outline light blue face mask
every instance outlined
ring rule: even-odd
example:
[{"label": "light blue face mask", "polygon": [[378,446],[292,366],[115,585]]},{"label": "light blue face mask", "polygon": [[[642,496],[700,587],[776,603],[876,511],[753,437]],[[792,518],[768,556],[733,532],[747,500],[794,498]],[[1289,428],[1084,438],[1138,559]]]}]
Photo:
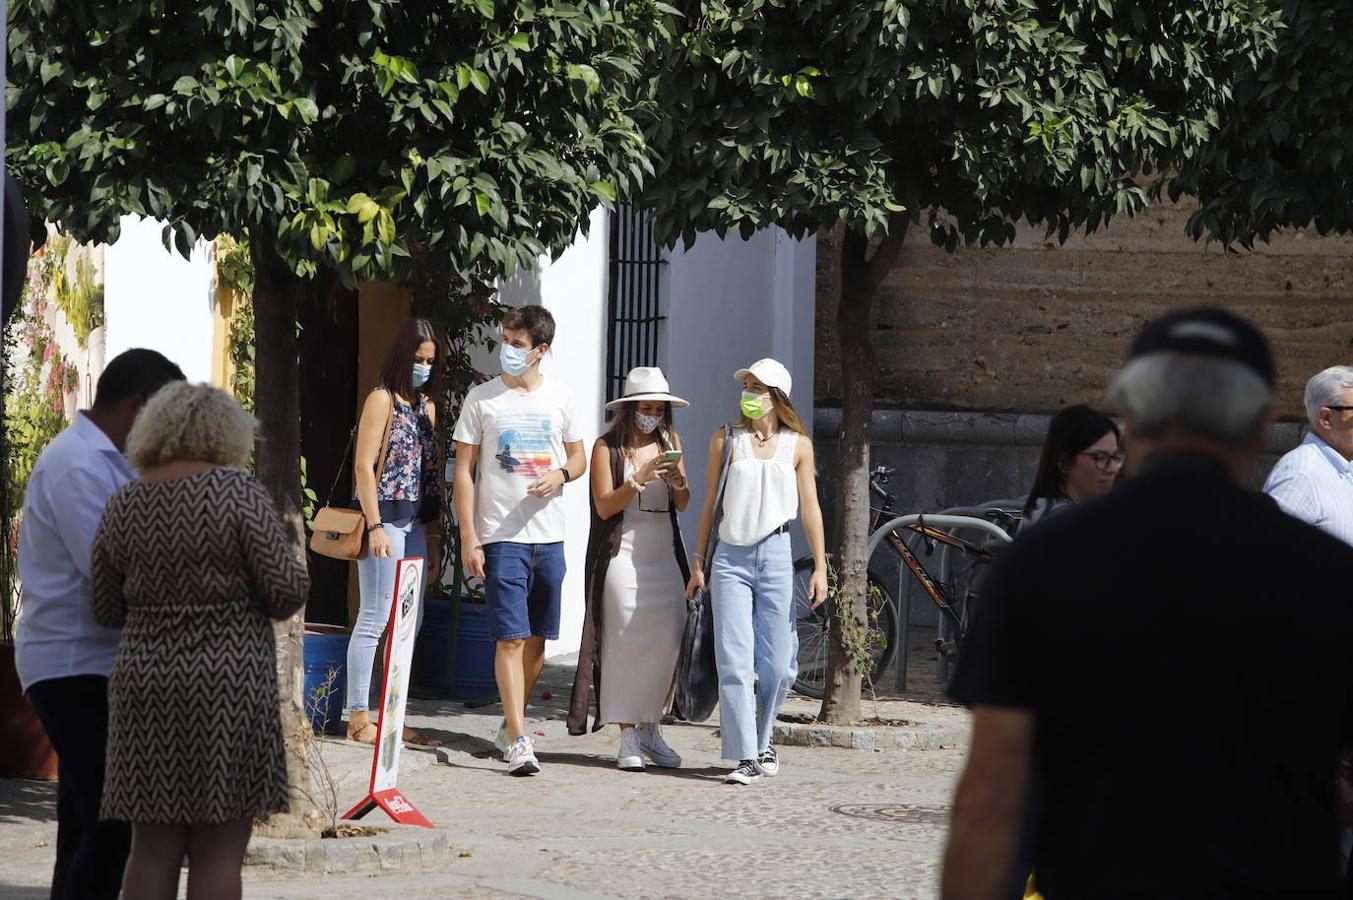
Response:
[{"label": "light blue face mask", "polygon": [[503,343],[500,347],[500,364],[503,371],[511,376],[520,376],[528,370],[532,363],[529,359],[532,350],[525,350]]},{"label": "light blue face mask", "polygon": [[412,372],[412,382],[414,387],[420,387],[427,383],[430,377],[433,367],[429,364],[423,364],[415,363]]}]

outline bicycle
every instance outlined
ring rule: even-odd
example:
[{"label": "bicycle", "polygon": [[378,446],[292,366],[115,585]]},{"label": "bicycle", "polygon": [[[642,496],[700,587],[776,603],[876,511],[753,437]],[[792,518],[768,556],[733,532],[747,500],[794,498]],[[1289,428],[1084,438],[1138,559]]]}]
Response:
[{"label": "bicycle", "polygon": [[[975,605],[975,594],[970,587],[957,599],[957,581],[944,585],[927,570],[907,541],[923,542],[927,557],[941,544],[972,558],[968,571],[991,560],[991,550],[926,525],[923,517],[915,523],[897,528],[887,534],[884,540],[919,583],[949,625],[949,636],[936,638],[935,648],[942,657],[957,658]],[[811,556],[794,561],[794,608],[798,641],[798,675],[793,689],[807,696],[820,699],[824,692],[828,665],[829,625],[836,611],[833,596],[813,610],[807,593],[815,565]],[[887,670],[897,650],[895,643],[897,619],[901,612],[898,598],[893,597],[871,563],[867,576],[867,614],[869,631],[863,643],[870,655],[872,673]],[[870,474],[870,491],[881,503],[871,509],[871,534],[892,518],[895,497],[885,487],[896,469],[879,465]],[[1009,532],[1018,524],[1019,516],[1005,509],[990,509],[983,516]]]}]

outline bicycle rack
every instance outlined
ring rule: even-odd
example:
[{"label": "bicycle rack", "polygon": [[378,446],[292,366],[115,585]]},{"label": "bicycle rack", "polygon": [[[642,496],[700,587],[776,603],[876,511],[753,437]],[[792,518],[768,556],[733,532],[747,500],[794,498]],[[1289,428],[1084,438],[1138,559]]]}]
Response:
[{"label": "bicycle rack", "polygon": [[[886,522],[873,532],[867,546],[866,559],[871,559],[887,534],[898,528],[916,524],[923,520],[926,525],[935,526],[953,533],[969,530],[978,531],[1007,543],[1013,539],[1006,531],[988,520],[961,513],[970,512],[980,513],[986,509],[1004,506],[1007,501],[994,501],[990,504],[977,507],[960,507],[934,514],[909,514],[896,517]],[[903,692],[906,687],[906,675],[909,651],[910,609],[910,592],[913,575],[905,566],[900,566],[897,597],[901,614],[895,617],[895,639],[898,650],[896,662],[896,689]],[[937,578],[942,583],[950,583],[950,548],[944,544],[940,549],[941,553]],[[948,683],[948,658],[941,653],[938,660],[939,676],[942,683]],[[942,614],[939,618],[939,639],[944,640],[949,637],[949,623]]]}]

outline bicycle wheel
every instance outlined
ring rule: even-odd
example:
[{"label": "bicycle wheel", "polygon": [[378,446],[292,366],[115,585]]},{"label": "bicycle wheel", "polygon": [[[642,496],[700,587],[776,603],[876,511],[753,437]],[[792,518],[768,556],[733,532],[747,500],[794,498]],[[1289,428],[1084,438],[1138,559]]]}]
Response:
[{"label": "bicycle wheel", "polygon": [[[797,659],[798,669],[794,690],[809,697],[820,699],[823,695],[828,672],[829,625],[836,605],[832,597],[816,609],[812,608],[808,592],[815,564],[810,557],[796,561],[794,571],[794,613],[798,647]],[[873,677],[885,670],[891,662],[896,649],[894,644],[896,608],[882,581],[871,572],[868,577],[871,632],[868,642],[871,649],[870,655],[874,662]]]}]

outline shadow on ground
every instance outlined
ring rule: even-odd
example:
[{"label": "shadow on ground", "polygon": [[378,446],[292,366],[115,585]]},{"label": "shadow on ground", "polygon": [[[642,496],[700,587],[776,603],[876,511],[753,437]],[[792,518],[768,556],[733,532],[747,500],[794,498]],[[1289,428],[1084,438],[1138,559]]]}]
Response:
[{"label": "shadow on ground", "polygon": [[19,824],[36,821],[56,821],[56,783],[21,779],[0,779],[0,824]]},{"label": "shadow on ground", "polygon": [[7,885],[0,884],[0,900],[46,900],[49,894],[49,888],[45,886],[29,886]]}]

